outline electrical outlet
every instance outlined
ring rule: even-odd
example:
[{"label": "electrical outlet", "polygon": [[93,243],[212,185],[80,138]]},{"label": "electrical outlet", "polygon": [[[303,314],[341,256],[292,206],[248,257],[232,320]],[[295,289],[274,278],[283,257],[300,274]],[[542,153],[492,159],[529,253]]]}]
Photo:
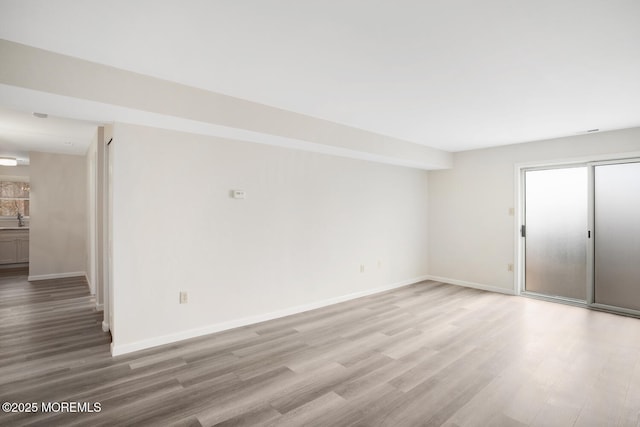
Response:
[{"label": "electrical outlet", "polygon": [[508,211],[508,215],[510,216],[514,216],[514,208],[509,208]]},{"label": "electrical outlet", "polygon": [[237,199],[245,199],[246,197],[246,192],[243,190],[231,190],[231,194],[232,198]]},{"label": "electrical outlet", "polygon": [[364,264],[361,264],[360,267],[360,273],[364,273],[365,268]]},{"label": "electrical outlet", "polygon": [[382,261],[380,260],[378,260],[377,265],[379,269],[382,267]]},{"label": "electrical outlet", "polygon": [[513,272],[513,264],[509,263],[507,269],[509,272]]},{"label": "electrical outlet", "polygon": [[188,295],[186,291],[181,291],[180,294],[180,304],[186,304],[188,301]]}]

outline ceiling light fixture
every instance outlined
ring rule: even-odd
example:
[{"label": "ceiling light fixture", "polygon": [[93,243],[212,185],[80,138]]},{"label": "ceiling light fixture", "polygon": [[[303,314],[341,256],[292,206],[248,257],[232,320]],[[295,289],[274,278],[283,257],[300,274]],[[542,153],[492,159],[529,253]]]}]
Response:
[{"label": "ceiling light fixture", "polygon": [[17,166],[17,159],[8,157],[0,157],[0,166]]},{"label": "ceiling light fixture", "polygon": [[48,118],[48,114],[46,113],[33,112],[33,115],[34,117],[43,119]]}]

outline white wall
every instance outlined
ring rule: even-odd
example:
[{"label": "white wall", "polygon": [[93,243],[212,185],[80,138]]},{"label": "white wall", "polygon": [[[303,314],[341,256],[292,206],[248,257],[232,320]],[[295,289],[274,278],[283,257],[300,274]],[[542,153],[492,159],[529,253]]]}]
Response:
[{"label": "white wall", "polygon": [[113,209],[112,194],[112,165],[110,161],[109,146],[113,136],[113,124],[106,124],[102,130],[102,136],[98,143],[98,157],[99,183],[101,187],[99,190],[99,216],[98,221],[102,226],[99,232],[99,255],[102,261],[100,265],[103,294],[102,300],[104,313],[102,326],[104,331],[111,330],[113,335],[113,302],[112,277],[113,273],[112,226],[112,213]]},{"label": "white wall", "polygon": [[498,291],[514,289],[514,273],[507,271],[507,265],[514,262],[515,217],[509,215],[509,208],[516,207],[514,183],[515,179],[515,165],[520,163],[556,161],[617,153],[640,152],[640,128],[593,134],[479,150],[455,153],[453,169],[429,172],[429,275],[453,282],[467,282]]},{"label": "white wall", "polygon": [[86,270],[86,259],[87,207],[86,196],[87,190],[85,157],[35,152],[30,152],[31,213],[30,232],[30,255],[29,278],[33,279],[74,275],[84,275]]},{"label": "white wall", "polygon": [[[303,306],[403,283],[410,283],[427,274],[427,173],[423,171],[273,147],[116,123],[111,147],[113,164],[113,322],[114,354],[217,330]],[[246,200],[231,199],[230,190],[246,190]],[[189,291],[189,304],[179,305],[179,291]]]},{"label": "white wall", "polygon": [[22,165],[20,166],[0,166],[0,177],[13,179],[14,180],[24,180],[29,181],[29,165]]},{"label": "white wall", "polygon": [[[97,185],[96,187],[98,130],[96,130],[94,137],[85,157],[86,167],[86,199],[87,203],[86,207],[87,217],[86,223],[87,227],[86,262],[86,273],[87,279],[91,293],[97,296],[98,292],[97,287],[98,282],[97,277],[97,265],[96,261],[97,253],[97,231],[96,226],[97,220],[96,203]],[[97,303],[100,304],[100,298],[97,298]]]}]

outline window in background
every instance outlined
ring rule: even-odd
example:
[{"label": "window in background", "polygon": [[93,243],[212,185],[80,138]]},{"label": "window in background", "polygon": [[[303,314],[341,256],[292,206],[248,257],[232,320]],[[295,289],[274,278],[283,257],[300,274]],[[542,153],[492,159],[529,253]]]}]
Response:
[{"label": "window in background", "polygon": [[0,216],[16,217],[19,213],[26,217],[30,216],[29,202],[30,186],[28,182],[0,181]]}]

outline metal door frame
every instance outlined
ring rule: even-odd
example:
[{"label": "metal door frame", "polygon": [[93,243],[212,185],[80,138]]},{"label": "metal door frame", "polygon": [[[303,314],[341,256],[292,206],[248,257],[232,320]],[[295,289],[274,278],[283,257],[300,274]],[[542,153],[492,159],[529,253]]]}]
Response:
[{"label": "metal door frame", "polygon": [[[594,299],[595,291],[594,273],[595,235],[595,166],[630,163],[640,163],[640,152],[593,156],[567,160],[514,164],[514,198],[515,202],[514,229],[514,294],[539,299],[584,307],[591,309],[638,317],[640,317],[640,310],[635,310],[595,303]],[[525,239],[521,235],[521,226],[525,224],[525,200],[526,192],[525,173],[529,171],[570,168],[587,166],[588,193],[587,230],[591,232],[591,238],[587,238],[587,281],[585,285],[587,289],[587,300],[583,301],[562,297],[551,296],[525,291],[526,269]]]}]

